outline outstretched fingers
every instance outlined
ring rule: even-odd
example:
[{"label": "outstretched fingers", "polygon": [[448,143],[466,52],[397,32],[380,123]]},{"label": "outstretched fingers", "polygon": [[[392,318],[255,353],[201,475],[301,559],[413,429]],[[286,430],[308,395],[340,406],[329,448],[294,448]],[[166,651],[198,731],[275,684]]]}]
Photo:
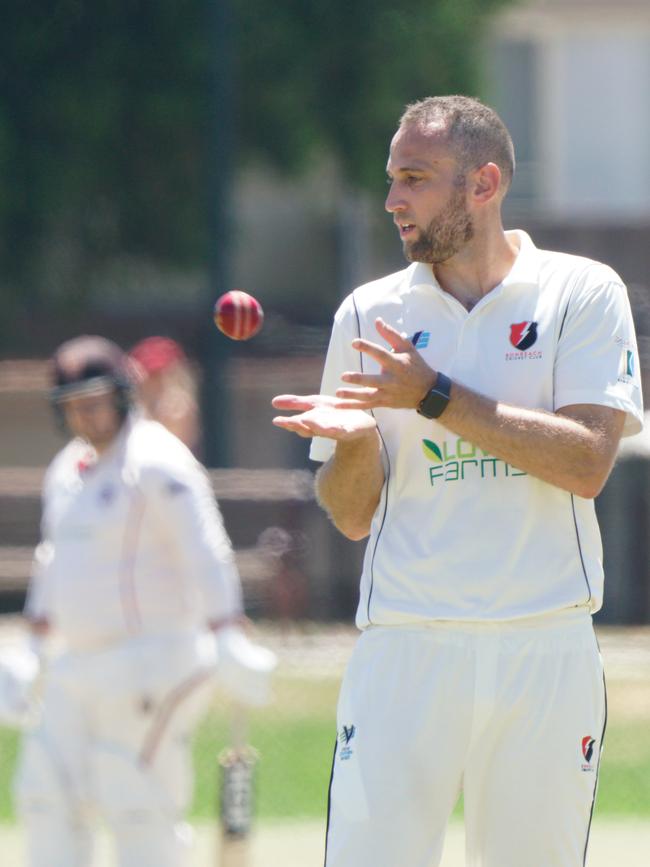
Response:
[{"label": "outstretched fingers", "polygon": [[272,419],[272,423],[279,428],[295,433],[305,438],[309,438],[314,436],[315,432],[308,422],[299,415],[290,417],[283,416],[279,416]]},{"label": "outstretched fingers", "polygon": [[340,409],[361,408],[367,408],[372,405],[378,395],[378,389],[374,387],[361,387],[357,388],[337,388],[336,395],[339,401],[338,406]]},{"label": "outstretched fingers", "polygon": [[369,435],[376,429],[376,423],[373,417],[364,412],[357,412],[351,411],[359,408],[359,403],[355,401],[337,401],[337,403],[348,403],[350,407],[319,407],[291,417],[280,416],[273,419],[273,424],[282,429],[294,432],[303,437],[319,436],[339,440],[347,440]]},{"label": "outstretched fingers", "polygon": [[394,359],[392,351],[370,341],[361,338],[357,338],[352,341],[352,348],[363,353],[377,361],[383,368],[389,368]]},{"label": "outstretched fingers", "polygon": [[395,358],[395,353],[413,352],[412,343],[391,326],[384,322],[382,318],[377,318],[375,322],[376,328],[379,334],[388,344],[389,348],[384,347],[376,343],[358,337],[352,341],[352,347],[356,350],[362,352],[375,360],[385,369],[392,370],[398,363]]},{"label": "outstretched fingers", "polygon": [[392,352],[400,352],[411,351],[413,347],[412,343],[393,327],[387,323],[379,316],[375,321],[375,326],[377,331],[383,339],[387,341],[391,347]]},{"label": "outstretched fingers", "polygon": [[271,402],[273,407],[277,409],[283,409],[297,411],[303,411],[311,409],[319,405],[323,405],[322,396],[317,394],[309,395],[282,394],[273,398]]}]

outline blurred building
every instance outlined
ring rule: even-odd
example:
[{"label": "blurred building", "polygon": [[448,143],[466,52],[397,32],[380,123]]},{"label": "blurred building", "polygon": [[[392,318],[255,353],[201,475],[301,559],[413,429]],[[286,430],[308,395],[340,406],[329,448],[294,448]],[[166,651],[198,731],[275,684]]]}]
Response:
[{"label": "blurred building", "polygon": [[489,92],[517,141],[518,171],[511,195],[512,204],[524,214],[564,219],[568,217],[593,223],[650,222],[650,163],[647,157],[647,144],[650,138],[650,100],[647,93],[650,80],[650,4],[645,0],[525,0],[507,7],[494,21],[485,61]]}]

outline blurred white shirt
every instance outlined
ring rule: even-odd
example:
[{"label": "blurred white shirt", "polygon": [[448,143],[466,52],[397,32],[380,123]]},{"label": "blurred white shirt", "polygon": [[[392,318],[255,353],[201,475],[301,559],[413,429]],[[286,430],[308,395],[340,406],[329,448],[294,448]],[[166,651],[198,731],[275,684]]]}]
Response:
[{"label": "blurred white shirt", "polygon": [[46,617],[69,649],[88,649],[114,644],[138,635],[177,634],[204,628],[208,620],[221,620],[241,613],[241,587],[230,543],[206,472],[184,445],[159,423],[135,417],[129,419],[111,448],[98,459],[90,445],[76,438],[55,457],[46,474],[43,490],[42,541],[36,551],[34,572],[27,607],[29,617]]}]

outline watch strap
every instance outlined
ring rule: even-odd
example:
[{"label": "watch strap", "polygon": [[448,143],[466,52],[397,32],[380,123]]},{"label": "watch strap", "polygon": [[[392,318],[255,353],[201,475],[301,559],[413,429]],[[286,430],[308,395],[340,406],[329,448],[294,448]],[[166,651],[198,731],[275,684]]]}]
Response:
[{"label": "watch strap", "polygon": [[431,419],[440,417],[446,408],[449,401],[452,381],[445,374],[438,372],[436,383],[429,391],[420,402],[417,408],[417,412],[424,417]]}]

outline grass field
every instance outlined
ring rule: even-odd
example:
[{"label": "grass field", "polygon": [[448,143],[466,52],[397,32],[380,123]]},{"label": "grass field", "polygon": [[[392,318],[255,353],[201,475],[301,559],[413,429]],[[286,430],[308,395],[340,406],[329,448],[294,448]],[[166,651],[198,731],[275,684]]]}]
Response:
[{"label": "grass field", "polygon": [[[258,813],[261,819],[318,818],[325,816],[327,787],[330,773],[330,760],[334,743],[334,721],[331,714],[307,712],[301,717],[293,715],[289,718],[260,716],[251,726],[251,741],[259,751],[261,756],[258,774]],[[646,721],[611,722],[607,733],[599,783],[597,814],[609,817],[633,817],[650,819],[650,729]],[[215,755],[227,738],[227,723],[223,717],[215,713],[200,730],[196,745],[197,788],[193,815],[201,820],[214,814],[216,799]],[[306,693],[309,689],[309,684],[302,684]]]},{"label": "grass field", "polygon": [[[278,701],[274,707],[254,714],[251,722],[250,739],[260,754],[257,781],[257,813],[261,820],[324,818],[326,810],[326,796],[335,731],[334,710],[338,679],[328,679],[317,682],[292,678],[279,680],[276,689]],[[609,722],[601,771],[597,807],[598,814],[608,817],[633,817],[650,819],[650,728],[646,720],[622,720]],[[218,754],[228,742],[228,716],[216,706],[200,727],[195,742],[196,791],[191,815],[198,820],[206,820],[215,815],[218,799]],[[0,819],[5,822],[13,819],[10,797],[10,781],[14,770],[18,743],[17,733],[4,729],[0,731]]]}]

